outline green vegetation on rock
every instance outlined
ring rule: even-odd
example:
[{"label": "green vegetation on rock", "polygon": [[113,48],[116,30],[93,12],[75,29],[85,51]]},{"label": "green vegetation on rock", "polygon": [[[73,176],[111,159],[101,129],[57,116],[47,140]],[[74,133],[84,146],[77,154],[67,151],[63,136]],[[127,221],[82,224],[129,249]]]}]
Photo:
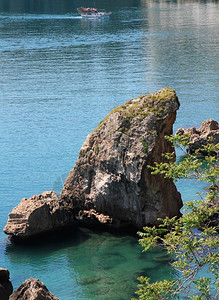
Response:
[{"label": "green vegetation on rock", "polygon": [[166,88],[161,90],[154,94],[142,95],[135,99],[128,100],[125,105],[121,105],[115,108],[108,114],[104,120],[100,122],[96,130],[100,129],[112,114],[119,113],[123,118],[123,122],[124,126],[120,130],[121,132],[126,133],[125,127],[128,127],[128,125],[134,118],[138,117],[139,120],[143,120],[143,119],[151,114],[155,114],[158,117],[167,112],[169,108],[168,101],[170,101],[176,97],[176,94],[174,90],[170,88]]},{"label": "green vegetation on rock", "polygon": [[143,151],[145,153],[147,153],[148,147],[146,140],[144,138],[142,139]]}]

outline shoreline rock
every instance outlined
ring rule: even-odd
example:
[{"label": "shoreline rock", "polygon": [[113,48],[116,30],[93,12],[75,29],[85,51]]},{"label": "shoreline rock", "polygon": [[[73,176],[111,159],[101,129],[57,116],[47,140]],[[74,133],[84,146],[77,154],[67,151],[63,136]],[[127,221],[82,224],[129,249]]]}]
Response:
[{"label": "shoreline rock", "polygon": [[172,127],[180,104],[174,90],[170,89],[163,89],[154,94],[144,95],[129,101],[113,110],[86,139],[79,153],[79,157],[73,170],[71,170],[61,193],[61,201],[71,203],[75,218],[82,223],[99,223],[111,227],[133,226],[140,228],[145,225],[154,225],[158,224],[157,218],[179,216],[182,205],[181,197],[172,180],[166,179],[159,175],[151,175],[147,165],[162,161],[162,153],[174,151],[171,144],[163,137],[173,133]]},{"label": "shoreline rock", "polygon": [[[195,151],[200,149],[204,146],[208,144],[210,138],[211,140],[212,138],[212,143],[216,145],[217,144],[219,143],[219,123],[216,121],[212,119],[208,119],[208,120],[203,121],[199,129],[198,129],[194,127],[186,129],[183,128],[179,128],[176,133],[182,135],[182,134],[190,136],[190,144],[187,148],[187,150],[189,154],[193,154]],[[207,154],[205,152],[200,150],[200,154],[205,155]],[[218,151],[217,153],[212,153],[215,155],[219,155]]]},{"label": "shoreline rock", "polygon": [[47,288],[44,283],[42,283],[39,279],[31,278],[28,279],[20,285],[20,286],[17,290],[13,292],[13,288],[12,284],[10,280],[10,274],[8,269],[0,268],[0,300],[60,300],[50,292]]},{"label": "shoreline rock", "polygon": [[8,269],[0,268],[0,299],[3,300],[8,300],[10,295],[11,295],[13,291],[13,287],[11,282],[10,279],[10,275]]},{"label": "shoreline rock", "polygon": [[17,207],[15,207],[9,215],[7,223],[3,230],[6,234],[10,235],[24,239],[47,232],[55,230],[73,223],[73,216],[71,208],[67,204],[60,200],[58,196],[55,192],[51,191],[46,191],[39,195],[35,195],[29,198],[30,199],[23,198]]},{"label": "shoreline rock", "polygon": [[28,279],[23,283],[20,286],[17,290],[10,295],[9,300],[56,300],[60,300],[50,292],[47,288],[44,283],[42,283],[39,279],[31,278],[29,279]]}]

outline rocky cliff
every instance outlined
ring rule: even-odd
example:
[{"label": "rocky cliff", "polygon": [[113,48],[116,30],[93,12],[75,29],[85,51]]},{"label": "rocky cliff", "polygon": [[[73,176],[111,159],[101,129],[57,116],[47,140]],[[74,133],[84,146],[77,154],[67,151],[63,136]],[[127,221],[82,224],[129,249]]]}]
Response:
[{"label": "rocky cliff", "polygon": [[182,205],[181,197],[172,181],[161,176],[151,175],[147,165],[153,164],[154,161],[159,162],[163,159],[162,153],[173,151],[172,146],[164,137],[172,133],[172,126],[175,120],[179,104],[175,91],[171,89],[163,89],[154,94],[144,95],[128,101],[124,104],[114,109],[86,139],[80,151],[78,159],[74,168],[70,173],[64,185],[60,200],[72,206],[75,218],[81,222],[93,224],[97,223],[120,227],[132,225],[140,228],[147,224],[157,224],[157,218],[177,216]]}]

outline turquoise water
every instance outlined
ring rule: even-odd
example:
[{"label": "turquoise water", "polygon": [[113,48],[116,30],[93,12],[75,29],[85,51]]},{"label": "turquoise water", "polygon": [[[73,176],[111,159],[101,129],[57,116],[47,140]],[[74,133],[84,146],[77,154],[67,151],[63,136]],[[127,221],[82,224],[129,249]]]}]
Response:
[{"label": "turquoise water", "polygon": [[[219,5],[217,1],[199,1],[181,2],[177,1],[95,0],[96,6],[113,12],[109,20],[83,20],[77,15],[76,8],[81,5],[94,6],[92,1],[48,0],[0,0],[0,126],[1,130],[0,183],[0,229],[5,226],[8,214],[20,201],[22,197],[28,197],[52,189],[59,193],[67,175],[77,159],[79,150],[87,135],[93,130],[112,108],[123,103],[128,99],[169,86],[175,89],[181,103],[174,129],[181,127],[199,126],[202,121],[209,118],[218,119],[219,106]],[[35,277],[43,281],[54,294],[62,300],[79,299],[130,299],[136,289],[138,275],[147,275],[156,280],[173,275],[167,261],[159,259],[160,253],[142,253],[136,237],[72,229],[65,237],[59,237],[58,241],[44,241],[42,245],[13,245],[8,242],[6,236],[0,230],[0,266],[10,269],[12,283],[16,289],[26,278]],[[184,201],[195,197],[195,193],[205,186],[185,179],[177,184]]]}]

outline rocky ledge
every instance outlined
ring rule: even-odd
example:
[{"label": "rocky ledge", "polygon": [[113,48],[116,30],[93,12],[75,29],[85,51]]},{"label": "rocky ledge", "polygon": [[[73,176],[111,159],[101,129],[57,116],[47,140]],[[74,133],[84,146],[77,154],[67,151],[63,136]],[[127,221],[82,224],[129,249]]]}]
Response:
[{"label": "rocky ledge", "polygon": [[51,191],[46,191],[39,195],[35,195],[28,199],[23,198],[18,206],[13,209],[9,216],[7,224],[3,230],[6,234],[11,235],[14,237],[25,238],[33,236],[58,229],[58,228],[66,226],[73,222],[73,216],[71,208],[67,204],[60,200],[58,196],[55,192]]},{"label": "rocky ledge", "polygon": [[165,135],[169,135],[173,132],[172,127],[176,117],[176,112],[179,107],[179,102],[174,89],[163,89],[154,94],[144,95],[131,100],[113,110],[86,139],[81,149],[75,166],[66,180],[61,195],[61,201],[71,203],[75,218],[84,224],[102,224],[113,227],[132,226],[140,228],[145,225],[153,225],[158,223],[157,218],[178,216],[182,204],[181,197],[171,179],[164,179],[161,175],[153,176],[147,166],[163,160],[162,153],[173,151],[172,145],[165,139]]},{"label": "rocky ledge", "polygon": [[[219,143],[219,123],[216,121],[212,119],[208,119],[208,120],[203,121],[199,129],[198,129],[194,127],[187,129],[185,129],[181,128],[177,130],[176,134],[182,134],[190,136],[190,143],[187,149],[188,153],[192,154],[193,153],[197,150],[201,149],[204,146],[206,146],[210,139],[211,141],[215,145]],[[207,154],[202,151],[200,151],[203,155]],[[213,154],[217,154],[219,153],[215,153]]]}]

